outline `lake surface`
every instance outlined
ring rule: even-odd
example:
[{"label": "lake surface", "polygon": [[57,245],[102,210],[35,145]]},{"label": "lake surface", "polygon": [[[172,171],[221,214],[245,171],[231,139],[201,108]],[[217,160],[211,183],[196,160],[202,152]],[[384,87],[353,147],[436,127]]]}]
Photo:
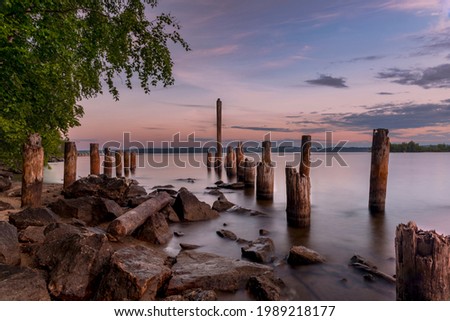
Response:
[{"label": "lake surface", "polygon": [[[285,164],[294,160],[294,154],[288,154],[283,156],[274,154],[272,158],[276,163],[274,201],[256,201],[255,190],[235,191],[222,190],[230,201],[243,207],[264,212],[267,216],[252,216],[233,213],[222,213],[220,218],[205,222],[172,224],[172,230],[185,232],[185,236],[178,238],[174,237],[165,248],[170,255],[177,255],[180,242],[202,245],[200,251],[216,253],[228,257],[241,258],[240,245],[234,242],[218,237],[214,231],[224,228],[231,230],[239,237],[250,240],[258,238],[261,227],[268,230],[275,244],[277,260],[273,264],[277,274],[287,285],[284,295],[284,300],[395,300],[395,286],[379,279],[374,282],[365,281],[362,273],[348,266],[349,259],[356,253],[375,263],[381,271],[391,275],[395,274],[395,252],[394,245],[395,229],[398,224],[414,220],[421,229],[434,229],[441,234],[450,234],[450,153],[391,154],[389,164],[388,193],[386,201],[386,211],[384,215],[371,215],[368,210],[368,199],[370,164],[370,153],[344,153],[340,154],[348,166],[341,166],[334,160],[330,166],[325,166],[326,154],[312,153],[312,159],[324,161],[322,166],[311,169],[312,203],[311,225],[309,229],[288,228],[286,222]],[[204,155],[147,155],[139,155],[139,162],[147,165],[137,169],[133,177],[150,192],[153,186],[171,184],[177,189],[184,186],[196,194],[199,199],[212,204],[216,197],[206,194],[206,186],[212,186],[219,178],[228,181],[224,170],[220,178],[214,170],[208,171],[204,165]],[[291,267],[283,261],[292,245],[303,245],[319,252],[327,258],[327,262],[322,265]],[[63,163],[51,164],[52,169],[45,172],[45,181],[62,183]],[[89,171],[89,157],[78,157],[78,176],[86,176]],[[199,167],[188,166],[184,168],[175,165],[180,163],[176,158],[186,162],[189,157],[203,164]],[[170,165],[159,169],[148,165],[148,156],[159,162],[167,160]],[[247,300],[245,292],[232,295],[222,295],[221,300]],[[178,180],[194,177],[195,183]]]}]

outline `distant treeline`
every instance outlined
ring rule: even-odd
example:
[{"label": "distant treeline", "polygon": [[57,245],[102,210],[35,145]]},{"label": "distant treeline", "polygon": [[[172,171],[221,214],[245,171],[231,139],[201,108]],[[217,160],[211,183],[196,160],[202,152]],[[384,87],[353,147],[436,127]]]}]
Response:
[{"label": "distant treeline", "polygon": [[399,144],[391,144],[390,149],[391,152],[450,152],[450,145],[445,144],[429,145],[420,145],[413,141],[407,142],[409,143],[404,142]]}]

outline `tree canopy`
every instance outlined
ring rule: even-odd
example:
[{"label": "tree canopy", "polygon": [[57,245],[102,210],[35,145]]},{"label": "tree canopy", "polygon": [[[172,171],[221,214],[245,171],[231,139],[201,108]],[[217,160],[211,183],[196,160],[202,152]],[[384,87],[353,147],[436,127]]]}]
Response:
[{"label": "tree canopy", "polygon": [[69,128],[77,126],[84,113],[80,101],[103,93],[102,88],[107,88],[115,100],[119,98],[117,79],[124,82],[127,87],[131,89],[133,80],[138,79],[144,91],[149,94],[152,87],[159,85],[167,86],[173,84],[174,80],[172,72],[173,62],[167,43],[172,42],[189,51],[189,46],[179,33],[180,25],[171,14],[162,14],[151,17],[146,16],[146,8],[155,10],[158,0],[0,0],[0,160],[6,161],[17,160],[23,143],[28,134],[37,132],[42,136],[44,147],[48,152],[54,151],[63,135],[67,134]]}]

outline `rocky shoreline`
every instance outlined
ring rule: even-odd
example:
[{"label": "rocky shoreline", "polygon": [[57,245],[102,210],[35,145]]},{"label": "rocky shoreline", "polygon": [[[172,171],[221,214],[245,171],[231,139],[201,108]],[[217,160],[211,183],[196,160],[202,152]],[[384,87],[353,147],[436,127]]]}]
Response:
[{"label": "rocky shoreline", "polygon": [[[229,258],[210,253],[202,252],[198,245],[180,242],[180,252],[173,257],[164,252],[164,245],[173,237],[183,236],[178,232],[172,230],[171,224],[182,222],[193,225],[197,221],[217,219],[223,211],[254,213],[252,211],[240,208],[229,202],[219,190],[214,190],[217,199],[212,206],[200,200],[185,187],[177,191],[167,186],[158,187],[150,194],[134,180],[126,178],[111,178],[102,175],[81,178],[64,190],[57,184],[45,184],[42,207],[20,209],[20,183],[12,182],[0,192],[0,296],[0,300],[218,300],[222,293],[234,293],[238,291],[246,291],[251,299],[262,300],[283,300],[284,282],[277,277],[272,265],[274,249],[273,241],[267,236],[268,231],[260,231],[261,238],[251,241],[238,238],[232,231],[221,229],[216,232],[218,236],[237,243],[242,252],[242,259]],[[323,262],[323,258],[315,252],[293,249],[288,262],[293,265]],[[134,226],[122,233],[115,232],[113,226],[121,219]],[[161,208],[148,212],[149,205],[161,198],[166,200]]]}]

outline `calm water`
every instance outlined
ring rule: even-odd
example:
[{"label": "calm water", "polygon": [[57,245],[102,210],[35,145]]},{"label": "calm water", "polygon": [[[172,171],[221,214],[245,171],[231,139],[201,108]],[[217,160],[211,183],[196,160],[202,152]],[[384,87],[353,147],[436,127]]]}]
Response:
[{"label": "calm water", "polygon": [[[227,228],[243,239],[256,239],[260,228],[268,229],[276,247],[277,260],[274,264],[277,274],[288,285],[283,296],[287,300],[395,300],[395,287],[382,280],[371,282],[363,281],[362,273],[347,265],[352,255],[358,254],[372,260],[382,272],[395,275],[394,230],[398,224],[414,220],[421,229],[434,229],[443,234],[450,234],[450,199],[448,195],[450,188],[450,153],[390,154],[387,204],[385,215],[371,216],[367,208],[369,183],[370,153],[345,153],[341,155],[349,166],[343,167],[334,162],[332,166],[323,166],[311,169],[312,201],[311,227],[307,229],[295,229],[286,227],[285,208],[285,163],[293,160],[293,155],[281,156],[273,155],[273,160],[277,162],[275,177],[275,193],[273,202],[257,201],[253,190],[226,192],[226,198],[240,206],[261,211],[268,215],[255,217],[233,213],[223,213],[219,219],[191,224],[173,224],[171,229],[185,232],[185,237],[173,238],[165,248],[170,255],[177,255],[180,242],[202,245],[201,251],[210,252],[240,259],[240,247],[237,243],[219,238],[214,232],[227,224]],[[184,186],[196,194],[198,198],[211,204],[216,197],[206,194],[205,187],[210,186],[219,178],[214,171],[208,172],[205,167],[195,168],[191,167],[181,168],[174,165],[173,155],[156,155],[157,161],[168,156],[170,166],[165,168],[139,167],[133,177],[150,192],[153,186],[171,184],[177,189]],[[282,261],[292,245],[303,245],[319,252],[327,258],[327,264],[292,268]],[[46,182],[62,182],[63,164],[58,163],[45,173]],[[78,176],[87,176],[89,169],[89,157],[79,157]],[[230,296],[223,295],[223,299],[246,299],[244,292]],[[195,183],[189,183],[178,179],[195,178]],[[324,159],[324,154],[313,154],[313,158]],[[227,181],[225,171],[220,179]],[[149,155],[140,155],[142,162]],[[195,155],[199,161],[204,155]],[[181,159],[187,159],[188,155],[181,155]]]}]

